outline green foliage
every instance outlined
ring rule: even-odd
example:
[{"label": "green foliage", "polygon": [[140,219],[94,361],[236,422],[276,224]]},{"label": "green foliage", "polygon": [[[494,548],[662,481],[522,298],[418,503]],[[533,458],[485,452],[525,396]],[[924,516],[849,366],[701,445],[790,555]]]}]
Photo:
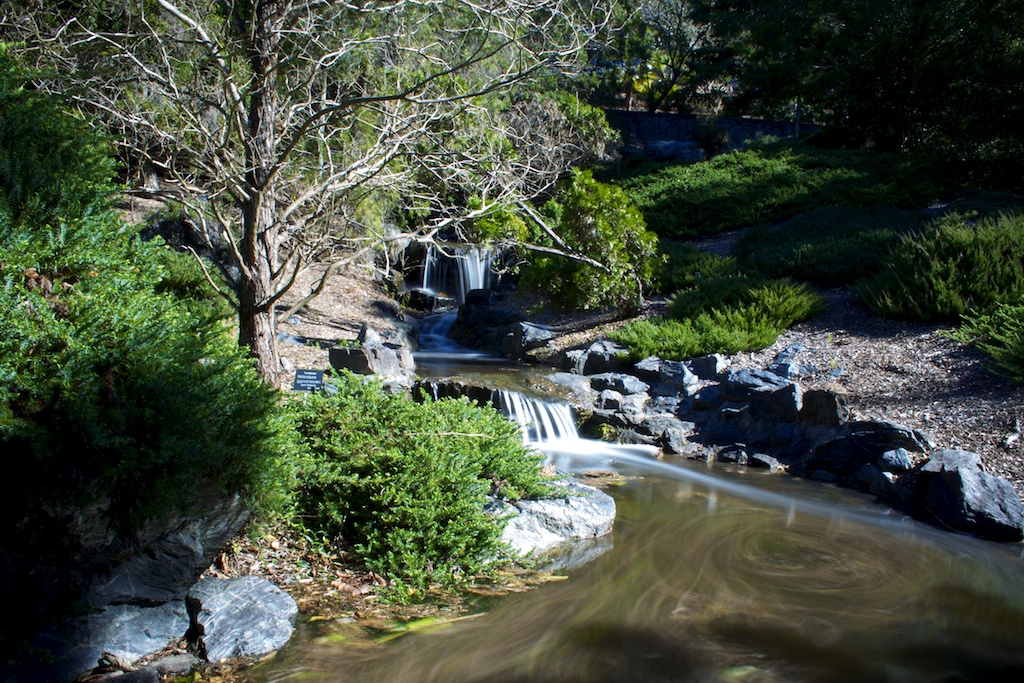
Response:
[{"label": "green foliage", "polygon": [[669,299],[669,318],[635,321],[612,333],[612,338],[628,347],[632,358],[637,359],[652,355],[670,359],[684,359],[715,352],[732,353],[763,348],[771,344],[783,330],[820,312],[824,301],[806,286],[782,279],[766,281],[757,275],[743,272],[734,259],[701,253],[685,245],[672,245],[670,266],[672,282],[680,284],[680,289]]},{"label": "green foliage", "polygon": [[851,209],[838,207],[813,210],[781,224],[759,226],[746,231],[736,244],[736,254],[745,266],[755,269],[766,277],[788,277],[826,287],[832,287],[851,284],[863,277],[880,272],[883,260],[901,236],[922,225],[919,213],[888,208]]},{"label": "green foliage", "polygon": [[[602,267],[552,254],[536,252],[523,275],[522,283],[524,287],[543,294],[556,305],[565,309],[589,310],[607,308],[623,311],[635,309],[642,301],[644,289],[653,281],[657,238],[646,229],[642,216],[619,188],[598,182],[587,172],[573,172],[571,181],[544,210],[554,219],[559,237],[570,250],[601,263]],[[549,238],[541,247],[558,247]]]},{"label": "green foliage", "polygon": [[695,287],[700,282],[731,274],[736,274],[740,272],[737,260],[731,257],[723,257],[700,250],[687,243],[662,240],[660,246],[664,260],[664,264],[658,275],[659,291],[664,294],[670,294],[676,291]]},{"label": "green foliage", "polygon": [[215,278],[219,289],[223,291],[227,290],[227,286],[216,267],[209,263],[204,269],[191,253],[177,251],[166,245],[158,245],[163,248],[154,249],[154,256],[160,268],[161,276],[155,288],[157,292],[171,295],[183,302],[198,316],[203,317],[228,318],[233,312],[231,305],[216,291],[207,276]]},{"label": "green foliage", "polygon": [[935,173],[928,165],[913,157],[878,153],[862,150],[822,150],[790,142],[770,140],[696,164],[656,164],[618,169],[612,176],[641,210],[649,228],[664,239],[682,239],[786,219],[815,208],[838,206],[862,207],[877,206],[918,207],[936,200],[940,193]]},{"label": "green foliage", "polygon": [[[820,312],[823,303],[820,297],[803,285],[780,280],[757,284],[733,280],[728,294],[721,297],[721,307],[705,307],[719,298],[703,290],[694,294],[704,305],[683,318],[644,320],[632,322],[612,333],[612,338],[628,347],[631,358],[638,359],[651,355],[680,360],[711,353],[733,353],[764,348],[772,344],[783,330]],[[676,298],[673,308],[690,308],[690,304],[681,305],[689,293],[680,293]]]},{"label": "green foliage", "polygon": [[966,315],[985,315],[994,311],[999,304],[1019,301],[1024,293],[1024,214],[1011,214],[975,220],[960,214],[952,214],[927,226],[921,232],[903,238],[878,275],[857,285],[858,292],[867,305],[880,315],[896,318],[940,322],[956,322]]},{"label": "green foliage", "polygon": [[963,325],[950,336],[964,343],[973,343],[990,355],[998,368],[1015,382],[1024,384],[1024,300],[1013,303],[999,303],[991,313],[973,315],[965,314]]},{"label": "green foliage", "polygon": [[479,407],[464,400],[419,403],[385,392],[379,384],[346,374],[336,378],[337,391],[332,394],[314,394],[295,406],[295,422],[307,448],[298,503],[302,523],[321,538],[352,543],[371,569],[415,591],[436,583],[448,586],[479,573],[500,551],[501,523],[483,512],[488,493],[512,499],[544,495],[549,491],[540,472],[540,456],[528,451],[516,426],[492,409]]}]

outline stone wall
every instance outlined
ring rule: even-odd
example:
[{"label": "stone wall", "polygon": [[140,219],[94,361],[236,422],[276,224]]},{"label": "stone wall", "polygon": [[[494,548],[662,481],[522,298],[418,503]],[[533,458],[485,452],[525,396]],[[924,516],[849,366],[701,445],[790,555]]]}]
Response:
[{"label": "stone wall", "polygon": [[[688,114],[654,113],[639,111],[605,110],[609,124],[621,133],[623,140],[622,152],[626,154],[647,154],[653,158],[678,158],[685,160],[687,148],[700,152],[700,144],[704,135],[704,128],[699,116]],[[791,137],[794,131],[794,123],[741,117],[719,117],[714,124],[715,130],[723,137],[726,147],[734,148],[751,139],[761,136]],[[813,124],[801,124],[800,131],[803,135],[815,132],[821,127]],[[694,155],[700,158],[702,153]]]}]

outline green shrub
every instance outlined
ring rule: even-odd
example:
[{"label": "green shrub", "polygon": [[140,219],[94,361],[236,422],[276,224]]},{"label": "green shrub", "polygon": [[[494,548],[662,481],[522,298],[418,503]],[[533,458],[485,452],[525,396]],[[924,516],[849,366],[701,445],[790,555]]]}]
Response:
[{"label": "green shrub", "polygon": [[786,141],[765,141],[697,164],[666,164],[634,167],[621,172],[611,171],[603,178],[619,184],[642,211],[649,229],[664,239],[682,239],[786,219],[817,207],[836,206],[892,206],[914,208],[929,204],[942,193],[936,172],[928,165],[913,157],[878,153],[862,150],[824,150]]},{"label": "green shrub", "polygon": [[660,244],[664,264],[658,274],[659,291],[664,294],[670,294],[679,290],[694,287],[702,280],[711,280],[718,277],[741,273],[736,258],[720,256],[699,250],[688,243],[662,240]]},{"label": "green shrub", "polygon": [[921,225],[920,213],[889,208],[852,209],[843,207],[834,207],[813,210],[780,224],[759,226],[746,231],[736,244],[737,257],[746,266],[759,272],[766,277],[788,277],[826,287],[833,287],[851,284],[863,277],[881,271],[883,261],[898,239]]},{"label": "green shrub", "polygon": [[903,238],[878,275],[856,285],[858,293],[868,306],[881,315],[894,318],[938,322],[956,322],[966,315],[985,315],[995,310],[998,304],[1019,301],[1024,292],[1024,214],[1011,214],[975,220],[961,214],[954,214],[927,225],[921,232]]},{"label": "green shrub", "polygon": [[540,471],[540,456],[527,450],[517,427],[491,408],[481,408],[464,400],[419,403],[385,392],[380,385],[346,374],[336,378],[336,393],[310,395],[295,407],[296,423],[307,450],[298,502],[301,521],[314,534],[329,541],[342,539],[363,556],[369,568],[412,590],[421,590],[433,583],[452,585],[481,571],[500,551],[501,522],[484,513],[488,493],[509,498],[544,495],[549,492]]},{"label": "green shrub", "polygon": [[[589,172],[574,172],[570,183],[557,194],[556,200],[548,203],[545,210],[556,226],[558,235],[570,249],[602,264],[603,268],[557,255],[535,251],[523,273],[522,286],[543,295],[558,307],[568,310],[614,309],[620,311],[631,311],[641,303],[645,288],[653,282],[658,239],[645,228],[643,218],[619,188],[597,182]],[[559,246],[548,239],[537,246],[552,248]]]},{"label": "green shrub", "polygon": [[[52,101],[11,85],[13,78],[0,62],[0,330],[0,450],[19,481],[0,501],[0,612],[27,616],[20,624],[0,626],[0,643],[9,644],[7,627],[29,634],[33,623],[72,608],[78,589],[118,553],[132,548],[134,531],[142,524],[178,510],[188,510],[215,495],[242,492],[251,504],[268,512],[286,508],[292,433],[279,408],[277,392],[265,385],[218,318],[201,316],[177,298],[157,291],[165,275],[159,246],[143,243],[108,206],[116,188],[95,175],[111,171],[106,144]],[[98,512],[111,533],[107,554],[82,559],[70,524],[82,514]]]},{"label": "green shrub", "polygon": [[956,339],[965,343],[973,343],[990,355],[998,368],[1015,382],[1024,384],[1024,300],[1016,303],[999,303],[991,313],[978,315],[967,314],[964,319],[964,324],[952,336]]},{"label": "green shrub", "polygon": [[771,345],[782,331],[796,323],[816,315],[823,307],[823,300],[804,285],[782,280],[760,282],[739,276],[718,278],[709,282],[710,286],[679,292],[673,301],[669,310],[677,319],[643,320],[629,323],[611,334],[613,339],[628,347],[631,358],[638,359],[653,355],[668,359],[682,360],[715,352],[731,354],[743,351],[760,349]]}]

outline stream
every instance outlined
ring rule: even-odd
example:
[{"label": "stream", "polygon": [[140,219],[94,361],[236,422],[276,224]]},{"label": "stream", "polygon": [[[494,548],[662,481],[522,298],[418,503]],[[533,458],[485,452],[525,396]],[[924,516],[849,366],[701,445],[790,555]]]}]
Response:
[{"label": "stream", "polygon": [[[552,422],[554,440],[526,430],[561,471],[613,470],[623,475],[622,483],[608,489],[618,508],[614,531],[598,558],[535,590],[499,598],[476,598],[470,618],[415,631],[381,644],[380,633],[345,620],[300,624],[293,639],[273,660],[252,670],[258,681],[466,682],[831,681],[911,682],[1019,680],[1024,668],[1024,565],[1019,544],[998,544],[921,525],[848,490],[751,469],[650,457],[650,453],[581,439]],[[528,391],[537,370],[487,355],[458,349],[445,336],[448,320],[438,316],[420,329],[425,348],[417,356],[418,371],[425,377],[461,376],[500,389]]]}]

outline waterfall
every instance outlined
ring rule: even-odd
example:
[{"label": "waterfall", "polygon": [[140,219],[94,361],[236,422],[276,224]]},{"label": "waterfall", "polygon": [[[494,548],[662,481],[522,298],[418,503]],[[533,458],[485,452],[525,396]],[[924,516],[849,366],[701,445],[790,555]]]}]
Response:
[{"label": "waterfall", "polygon": [[476,246],[447,246],[440,248],[432,244],[428,246],[422,269],[420,288],[433,293],[444,293],[453,298],[460,304],[464,303],[469,290],[490,288],[494,280],[494,274],[491,266],[498,253],[494,249]]},{"label": "waterfall", "polygon": [[498,409],[521,427],[526,443],[531,444],[551,443],[557,441],[578,441],[579,437],[571,409],[568,404],[549,401],[528,397],[518,392],[505,390],[497,390],[495,399]]}]

